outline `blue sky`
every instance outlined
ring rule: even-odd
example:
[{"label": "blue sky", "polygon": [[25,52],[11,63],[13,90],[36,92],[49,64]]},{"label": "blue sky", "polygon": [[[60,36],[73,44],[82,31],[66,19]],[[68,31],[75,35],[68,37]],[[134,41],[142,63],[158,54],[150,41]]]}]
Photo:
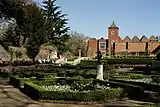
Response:
[{"label": "blue sky", "polygon": [[[140,37],[143,35],[147,35],[145,36],[150,37],[152,35],[160,36],[160,0],[56,0],[56,4],[61,6],[63,12],[68,14],[67,18],[69,18],[69,20],[68,24],[71,28],[71,30],[76,31],[90,37],[99,38],[104,37],[102,38],[107,38],[108,34],[107,30],[109,25],[111,25],[112,21],[114,20],[116,24],[120,29],[120,34],[119,34],[123,39],[126,35],[131,37],[136,36]],[[36,1],[40,3],[41,3],[42,0],[34,0]]]}]

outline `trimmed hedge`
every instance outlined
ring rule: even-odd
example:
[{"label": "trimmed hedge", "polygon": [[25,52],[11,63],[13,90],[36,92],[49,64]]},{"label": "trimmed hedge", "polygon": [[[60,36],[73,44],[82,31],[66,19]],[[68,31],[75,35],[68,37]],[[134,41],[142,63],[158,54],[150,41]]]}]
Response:
[{"label": "trimmed hedge", "polygon": [[115,56],[105,57],[102,59],[156,59],[156,57],[152,56],[134,56],[136,55],[130,56],[131,55],[127,56],[117,56],[119,55]]},{"label": "trimmed hedge", "polygon": [[118,99],[123,91],[121,88],[113,89],[99,90],[97,90],[89,92],[59,92],[49,91],[45,91],[41,89],[40,88],[37,84],[30,83],[27,83],[24,85],[24,89],[27,95],[28,95],[32,98],[37,100],[41,99],[42,100],[66,100],[83,101],[98,101],[96,100],[104,101],[109,100]]},{"label": "trimmed hedge", "polygon": [[14,76],[16,77],[10,77],[9,82],[10,84],[16,88],[20,88],[23,87],[25,82],[28,81],[36,81],[36,79],[32,78],[22,78],[18,77]]},{"label": "trimmed hedge", "polygon": [[143,74],[129,73],[121,73],[123,74],[116,75],[112,75],[111,78],[120,79],[140,79],[144,78],[144,75]]},{"label": "trimmed hedge", "polygon": [[68,85],[66,84],[70,85],[77,81],[78,81],[82,83],[84,82],[88,83],[94,80],[92,79],[84,79],[76,78],[72,77],[74,78],[58,78],[50,79],[46,79],[43,81],[36,81],[32,82],[35,84],[42,85],[53,85],[57,84],[64,85]]},{"label": "trimmed hedge", "polygon": [[140,95],[142,95],[144,91],[143,87],[136,85],[135,85],[124,83],[112,81],[104,81],[97,80],[93,81],[96,82],[94,84],[98,83],[102,85],[108,86],[109,85],[111,87],[116,88],[120,87],[124,89],[123,92],[122,96],[125,96],[126,98],[126,96],[130,98],[137,98],[142,96]]},{"label": "trimmed hedge", "polygon": [[[151,59],[107,59],[103,60],[104,65],[109,64],[151,64]],[[96,66],[97,62],[96,60],[82,60],[80,65],[83,66],[92,66],[90,65],[95,66]]]},{"label": "trimmed hedge", "polygon": [[140,82],[133,81],[119,80],[111,79],[109,80],[122,83],[126,83],[132,85],[137,85],[142,87],[146,90],[152,90],[150,91],[160,92],[160,86],[159,85],[151,84]]}]

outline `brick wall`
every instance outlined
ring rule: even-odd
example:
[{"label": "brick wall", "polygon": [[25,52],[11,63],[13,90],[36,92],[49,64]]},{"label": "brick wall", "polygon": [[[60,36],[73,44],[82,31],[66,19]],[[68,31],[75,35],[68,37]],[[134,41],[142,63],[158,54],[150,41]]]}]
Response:
[{"label": "brick wall", "polygon": [[97,54],[97,45],[98,41],[94,39],[90,39],[89,41],[88,39],[88,45],[87,49],[88,47],[87,52],[87,57],[95,57]]}]

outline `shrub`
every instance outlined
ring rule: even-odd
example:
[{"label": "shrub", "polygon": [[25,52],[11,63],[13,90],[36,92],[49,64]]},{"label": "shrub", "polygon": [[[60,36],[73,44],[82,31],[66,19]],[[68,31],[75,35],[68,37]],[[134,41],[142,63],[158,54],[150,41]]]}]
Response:
[{"label": "shrub", "polygon": [[143,87],[139,86],[135,84],[134,85],[126,83],[122,83],[117,81],[104,81],[96,80],[95,79],[94,84],[98,84],[96,83],[107,86],[108,85],[111,87],[116,88],[120,87],[123,88],[123,94],[121,94],[121,96],[126,97],[133,98],[137,98],[141,95],[142,95],[144,90]]},{"label": "shrub", "polygon": [[156,76],[152,76],[151,79],[152,77],[152,82],[159,83],[160,83],[160,77]]},{"label": "shrub", "polygon": [[67,61],[73,61],[79,57],[69,57],[71,58],[67,58]]},{"label": "shrub", "polygon": [[160,86],[159,85],[151,84],[141,82],[131,81],[121,80],[109,79],[112,81],[123,83],[132,85],[136,85],[142,87],[146,90],[152,90],[150,91],[160,92]]},{"label": "shrub", "polygon": [[[109,64],[150,64],[151,62],[151,60],[149,59],[113,59],[109,58],[111,59],[103,59],[103,61],[102,61],[104,65]],[[83,60],[83,62],[82,60],[80,65],[83,67],[89,66],[96,67],[97,61],[93,60]]]},{"label": "shrub", "polygon": [[25,82],[28,81],[36,81],[36,79],[34,78],[21,78],[17,76],[13,76],[15,77],[10,77],[9,83],[15,87],[16,88],[18,88],[23,87]]},{"label": "shrub", "polygon": [[82,66],[95,66],[96,65],[96,61],[90,60],[82,60],[80,64]]},{"label": "shrub", "polygon": [[24,87],[24,90],[28,92],[26,93],[31,97],[35,99],[52,100],[67,100],[84,101],[94,101],[98,100],[103,101],[109,100],[118,99],[123,91],[121,88],[113,89],[97,90],[96,90],[89,92],[78,92],[62,91],[46,91],[41,88],[42,87],[36,84],[30,83],[26,83]]},{"label": "shrub", "polygon": [[142,74],[128,73],[123,73],[118,75],[114,76],[116,75],[111,76],[111,78],[122,79],[140,79],[144,78],[144,75]]}]

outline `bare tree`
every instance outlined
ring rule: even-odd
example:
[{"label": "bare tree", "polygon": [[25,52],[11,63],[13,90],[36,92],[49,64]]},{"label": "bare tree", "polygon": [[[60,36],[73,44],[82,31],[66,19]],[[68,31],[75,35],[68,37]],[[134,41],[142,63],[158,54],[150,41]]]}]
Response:
[{"label": "bare tree", "polygon": [[73,55],[78,56],[78,50],[81,49],[82,55],[82,56],[86,56],[87,50],[87,40],[90,38],[88,37],[83,34],[77,32],[73,32],[73,30],[70,34],[70,38],[66,43],[66,44],[70,51]]}]

